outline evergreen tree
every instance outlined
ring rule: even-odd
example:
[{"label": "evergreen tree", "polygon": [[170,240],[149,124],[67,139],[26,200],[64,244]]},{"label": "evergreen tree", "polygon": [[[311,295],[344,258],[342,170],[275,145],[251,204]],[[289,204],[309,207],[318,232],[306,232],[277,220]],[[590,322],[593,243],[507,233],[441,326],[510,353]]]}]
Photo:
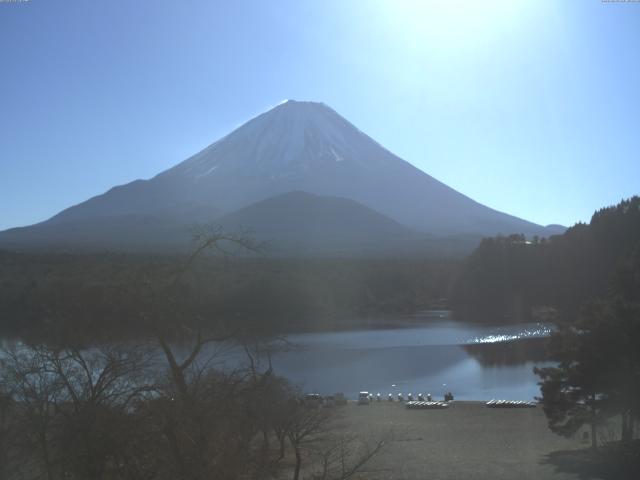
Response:
[{"label": "evergreen tree", "polygon": [[619,294],[605,301],[593,301],[586,304],[582,310],[579,321],[572,325],[563,325],[552,337],[552,351],[559,363],[556,367],[536,368],[535,372],[541,379],[542,404],[551,430],[561,435],[572,436],[585,424],[590,425],[592,446],[597,446],[596,427],[600,421],[618,415],[621,420],[622,441],[633,440],[635,420],[640,412],[640,351],[637,347],[640,343],[640,304],[628,301]]},{"label": "evergreen tree", "polygon": [[592,304],[584,309],[585,313],[581,322],[574,326],[563,325],[552,337],[552,351],[559,363],[557,367],[534,368],[534,372],[541,378],[542,405],[550,428],[554,433],[568,437],[572,436],[586,424],[590,426],[592,447],[597,448],[596,428],[603,416],[603,408],[606,403],[607,372],[604,351],[594,344],[592,332],[586,319],[596,318],[591,314],[600,308],[597,304]]}]

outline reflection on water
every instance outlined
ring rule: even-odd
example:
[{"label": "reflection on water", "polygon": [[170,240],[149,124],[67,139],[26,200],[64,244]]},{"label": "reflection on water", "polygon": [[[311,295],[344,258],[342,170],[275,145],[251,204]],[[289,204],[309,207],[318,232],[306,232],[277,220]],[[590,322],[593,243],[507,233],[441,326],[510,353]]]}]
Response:
[{"label": "reflection on water", "polygon": [[468,353],[484,366],[505,366],[521,364],[529,362],[535,362],[539,363],[548,361],[548,338],[527,338],[516,341],[482,343],[464,345],[464,349]]},{"label": "reflection on water", "polygon": [[533,366],[545,363],[545,339],[551,331],[549,327],[539,324],[494,327],[473,325],[442,319],[430,320],[419,326],[411,325],[402,328],[292,335],[288,339],[302,348],[276,354],[272,362],[276,371],[301,386],[305,390],[326,394],[342,391],[353,399],[360,390],[384,393],[431,393],[438,399],[447,391],[451,391],[457,399],[479,400],[497,398],[530,400],[539,395],[536,376],[532,372]]},{"label": "reflection on water", "polygon": [[[522,326],[508,327],[492,327],[499,331],[498,332],[483,335],[469,340],[467,343],[479,343],[483,344],[486,343],[509,342],[516,340],[522,340],[536,338],[543,338],[548,337],[552,331],[551,326],[539,323]],[[507,330],[501,333],[500,330]]]}]

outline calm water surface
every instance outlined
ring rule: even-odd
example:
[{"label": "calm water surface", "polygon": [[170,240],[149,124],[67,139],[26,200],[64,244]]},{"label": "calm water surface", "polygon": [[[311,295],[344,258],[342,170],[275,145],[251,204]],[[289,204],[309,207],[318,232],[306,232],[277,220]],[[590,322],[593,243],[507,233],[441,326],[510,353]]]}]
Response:
[{"label": "calm water surface", "polygon": [[400,328],[291,335],[287,338],[297,345],[295,350],[277,353],[273,359],[275,371],[291,380],[307,392],[329,394],[341,391],[353,399],[359,391],[379,392],[385,396],[389,393],[430,393],[439,399],[446,391],[451,391],[456,399],[479,400],[495,398],[529,400],[540,394],[536,377],[531,370],[544,362],[539,358],[526,358],[531,349],[514,359],[505,352],[519,349],[519,344],[537,344],[532,339],[549,336],[550,328],[541,324],[524,324],[516,326],[481,326],[449,320],[446,314],[435,317],[431,315]]},{"label": "calm water surface", "polygon": [[[531,400],[540,394],[533,366],[546,364],[543,354],[545,338],[552,330],[543,324],[523,324],[515,326],[483,326],[451,320],[447,312],[430,312],[424,314],[392,320],[392,327],[346,331],[288,335],[288,340],[294,345],[291,349],[273,354],[272,361],[276,373],[287,378],[306,392],[316,392],[324,395],[342,392],[354,400],[359,391],[379,392],[386,398],[387,394],[430,393],[436,398],[441,398],[446,391],[451,391],[458,400],[487,400],[492,398]],[[233,367],[246,361],[245,353],[232,347],[220,365]]]}]

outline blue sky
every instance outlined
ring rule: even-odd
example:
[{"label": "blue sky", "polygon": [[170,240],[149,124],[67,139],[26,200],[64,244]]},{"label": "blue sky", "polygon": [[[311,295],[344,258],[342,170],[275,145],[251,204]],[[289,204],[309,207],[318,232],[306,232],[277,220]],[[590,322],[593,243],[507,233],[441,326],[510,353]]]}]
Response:
[{"label": "blue sky", "polygon": [[323,101],[390,150],[440,180],[484,204],[541,224],[587,222],[594,210],[640,192],[640,3],[581,1],[421,1],[417,0],[363,1],[215,1],[33,0],[0,4],[0,229],[33,223],[121,183],[149,177],[181,161],[255,115],[286,99]]}]

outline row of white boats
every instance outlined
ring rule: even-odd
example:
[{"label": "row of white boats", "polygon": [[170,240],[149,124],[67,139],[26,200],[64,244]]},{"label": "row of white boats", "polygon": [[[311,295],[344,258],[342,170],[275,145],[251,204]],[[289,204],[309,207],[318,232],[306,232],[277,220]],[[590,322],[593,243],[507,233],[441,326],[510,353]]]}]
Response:
[{"label": "row of white boats", "polygon": [[498,400],[492,399],[484,405],[489,408],[536,408],[536,403],[534,402],[506,400]]},{"label": "row of white boats", "polygon": [[[492,399],[484,405],[489,408],[536,408],[536,402],[505,400],[498,400]],[[441,409],[448,408],[451,402],[427,401],[409,401],[405,404],[407,409]]]},{"label": "row of white boats", "polygon": [[[447,391],[444,401],[433,401],[431,394],[418,394],[416,399],[411,393],[406,396],[406,408],[411,409],[440,409],[447,408],[453,399],[453,395]],[[484,404],[489,408],[536,408],[536,403],[531,401],[511,400],[501,400],[493,399]],[[382,402],[382,396],[379,392],[375,395],[366,391],[361,391],[358,397],[358,404],[362,405],[371,403],[375,401]],[[396,401],[401,402],[405,402],[405,398],[401,392],[396,395],[389,393],[387,397],[387,401],[392,402]]]},{"label": "row of white boats", "polygon": [[449,402],[431,401],[410,401],[406,402],[406,409],[444,409],[449,407]]},{"label": "row of white boats", "polygon": [[[382,400],[382,396],[379,392],[374,396],[373,394],[366,391],[359,392],[358,401],[359,404],[366,404],[370,403],[374,401],[381,402]],[[413,394],[409,393],[406,398],[407,402],[417,401],[424,402],[432,402],[432,398],[431,394],[425,394],[419,393],[415,400]],[[393,394],[389,393],[387,397],[387,401],[392,402],[397,400],[399,402],[404,402],[405,398],[403,394],[399,392],[395,397]],[[450,399],[453,399],[452,395]]]}]

